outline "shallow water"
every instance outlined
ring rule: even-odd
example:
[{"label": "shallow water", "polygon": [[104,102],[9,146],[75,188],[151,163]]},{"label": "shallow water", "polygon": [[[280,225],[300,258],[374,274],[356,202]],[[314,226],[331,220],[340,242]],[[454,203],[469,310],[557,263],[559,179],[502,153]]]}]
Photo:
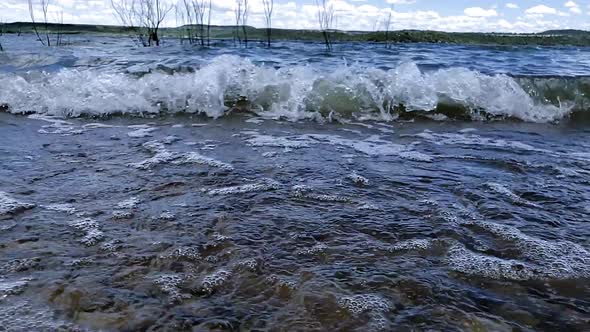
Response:
[{"label": "shallow water", "polygon": [[[401,46],[394,52],[370,48],[370,58],[340,45],[336,56],[321,56],[321,45],[280,44],[271,53],[254,47],[238,58],[236,49],[202,51],[170,44],[150,53],[144,49],[126,50],[128,41],[89,38],[90,42],[61,49],[54,63],[42,50],[8,39],[0,82],[20,82],[0,91],[0,102],[9,106],[0,116],[0,325],[5,330],[85,330],[94,331],[179,330],[358,331],[377,330],[514,331],[590,330],[590,229],[586,223],[590,214],[590,130],[582,117],[573,122],[568,110],[558,117],[546,112],[562,108],[533,101],[526,114],[523,104],[501,103],[501,95],[477,101],[496,109],[531,116],[520,120],[474,120],[471,110],[457,118],[439,115],[431,118],[358,108],[344,112],[349,102],[331,104],[332,112],[317,112],[313,106],[257,111],[254,102],[227,106],[229,84],[209,93],[218,104],[203,102],[210,109],[175,112],[125,88],[143,82],[161,100],[171,104],[186,103],[186,93],[170,94],[177,89],[195,90],[194,102],[203,101],[199,91],[213,85],[189,86],[196,82],[208,82],[221,72],[231,76],[232,68],[288,82],[281,71],[299,66],[304,56],[320,64],[301,69],[304,86],[316,86],[321,76],[337,77],[336,72],[359,73],[342,64],[342,57],[373,67],[366,76],[393,75],[409,65],[419,76],[403,76],[406,83],[429,76],[428,82],[448,82],[455,72],[511,87],[521,77],[587,74],[583,63],[567,63],[587,49],[506,49],[427,45]],[[518,61],[509,66],[500,60],[523,57],[528,51],[534,59],[563,54],[541,73]],[[167,60],[178,70],[186,60],[186,72],[130,73],[131,65],[108,65],[117,58],[153,70]],[[253,80],[235,94],[255,101],[266,81]],[[26,52],[38,57],[20,68],[14,63]],[[454,52],[495,59],[481,62],[450,55]],[[451,84],[455,97],[470,91]],[[297,95],[289,94],[285,104],[297,105]],[[406,92],[416,97],[428,96],[428,90]],[[278,59],[271,69],[266,64],[270,56]],[[403,59],[421,56],[430,60],[413,59],[410,65]],[[252,111],[227,113],[233,107]],[[435,68],[427,68],[426,61],[437,61]],[[493,76],[511,69],[510,76]],[[80,118],[51,115],[86,115]],[[95,118],[113,113],[128,114]]]}]

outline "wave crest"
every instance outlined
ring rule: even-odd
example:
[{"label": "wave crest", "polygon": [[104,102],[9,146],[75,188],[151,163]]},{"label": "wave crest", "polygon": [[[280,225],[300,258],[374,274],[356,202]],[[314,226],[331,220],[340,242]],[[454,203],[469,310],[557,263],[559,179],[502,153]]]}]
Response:
[{"label": "wave crest", "polygon": [[143,115],[181,113],[205,114],[211,117],[220,117],[232,109],[247,110],[269,117],[284,117],[294,120],[309,118],[350,117],[391,120],[401,115],[425,115],[442,114],[446,116],[468,118],[514,118],[532,122],[548,122],[560,120],[580,106],[579,93],[569,96],[572,89],[562,92],[565,98],[554,97],[555,89],[549,89],[537,80],[510,77],[506,75],[488,75],[462,68],[443,69],[432,72],[423,72],[413,63],[405,63],[392,70],[383,70],[358,66],[343,66],[330,73],[309,65],[277,68],[255,65],[250,60],[234,56],[220,56],[195,71],[171,74],[163,71],[157,71],[141,75],[127,73],[90,70],[64,69],[56,73],[29,73],[25,75],[9,74],[0,76],[0,105],[11,113],[19,114],[34,113],[65,117],[88,116],[101,116],[113,114]]}]

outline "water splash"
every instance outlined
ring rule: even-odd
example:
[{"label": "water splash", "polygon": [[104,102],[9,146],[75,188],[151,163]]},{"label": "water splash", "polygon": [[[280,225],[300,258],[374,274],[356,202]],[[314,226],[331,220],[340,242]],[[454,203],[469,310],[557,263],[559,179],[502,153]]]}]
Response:
[{"label": "water splash", "polygon": [[306,119],[334,119],[350,117],[393,120],[403,113],[443,113],[467,118],[508,117],[534,122],[549,122],[562,119],[574,109],[579,98],[552,98],[543,94],[547,89],[531,90],[540,84],[530,85],[506,75],[488,75],[462,68],[441,69],[433,72],[422,72],[415,63],[407,62],[390,71],[357,65],[343,65],[328,73],[312,66],[287,66],[278,69],[255,65],[251,60],[223,54],[193,72],[177,73],[154,72],[139,76],[121,72],[109,72],[92,70],[64,69],[55,73],[42,73],[34,75],[0,74],[0,104],[11,113],[22,114],[34,113],[65,117],[100,116],[115,114],[140,115],[152,115],[182,113],[201,114],[216,118],[222,116],[232,110],[248,110],[269,118]]}]

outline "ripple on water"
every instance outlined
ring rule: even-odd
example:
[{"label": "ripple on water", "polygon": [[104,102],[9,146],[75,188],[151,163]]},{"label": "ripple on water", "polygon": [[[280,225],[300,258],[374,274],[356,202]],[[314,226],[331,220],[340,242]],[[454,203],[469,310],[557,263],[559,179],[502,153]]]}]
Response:
[{"label": "ripple on water", "polygon": [[493,235],[499,240],[512,244],[517,252],[511,254],[509,258],[492,256],[488,254],[475,252],[468,249],[462,244],[452,240],[448,252],[448,262],[451,269],[468,275],[474,275],[497,280],[564,280],[590,277],[590,251],[582,246],[568,241],[552,241],[544,240],[527,235],[514,227],[485,221],[475,220],[462,221],[457,219],[457,225],[478,229]]},{"label": "ripple on water", "polygon": [[520,205],[537,208],[539,209],[543,207],[535,203],[529,201],[519,196],[503,185],[496,183],[490,182],[485,184],[493,191],[506,197],[515,204]]},{"label": "ripple on water", "polygon": [[348,147],[371,157],[386,156],[396,156],[405,159],[420,162],[433,162],[433,157],[415,150],[410,146],[392,143],[382,139],[377,135],[371,136],[363,140],[348,139],[336,135],[316,134],[308,134],[296,136],[281,137],[261,134],[255,131],[245,131],[241,133],[250,137],[245,140],[250,146],[259,147],[277,147],[287,149],[297,149],[311,147],[315,145],[330,145],[340,147]]},{"label": "ripple on water", "polygon": [[152,157],[136,163],[129,164],[130,166],[145,170],[149,169],[162,164],[170,163],[175,165],[194,164],[210,166],[210,167],[217,168],[227,171],[232,171],[234,167],[229,164],[222,162],[212,158],[204,156],[196,152],[191,152],[181,153],[168,151],[163,144],[157,141],[152,141],[143,144],[143,147],[154,154]]},{"label": "ripple on water", "polygon": [[31,280],[30,278],[23,278],[14,280],[4,279],[0,278],[0,300],[12,295],[17,295],[23,292],[28,285]]},{"label": "ripple on water", "polygon": [[0,273],[3,274],[11,273],[28,271],[37,267],[41,263],[41,258],[37,257],[31,257],[33,258],[28,258],[16,259],[12,260],[0,265]]},{"label": "ripple on water", "polygon": [[258,192],[270,191],[279,189],[281,185],[277,182],[271,179],[264,180],[266,181],[256,183],[234,186],[214,189],[206,190],[208,194],[213,196],[218,195],[231,195]]},{"label": "ripple on water", "polygon": [[0,191],[0,216],[17,214],[26,210],[33,209],[36,205],[31,203],[27,203],[19,201],[9,196],[7,193]]},{"label": "ripple on water", "polygon": [[74,324],[66,322],[56,318],[54,313],[50,308],[45,305],[36,305],[29,301],[18,299],[7,301],[0,301],[0,327],[6,331],[12,332],[33,331],[80,331]]}]

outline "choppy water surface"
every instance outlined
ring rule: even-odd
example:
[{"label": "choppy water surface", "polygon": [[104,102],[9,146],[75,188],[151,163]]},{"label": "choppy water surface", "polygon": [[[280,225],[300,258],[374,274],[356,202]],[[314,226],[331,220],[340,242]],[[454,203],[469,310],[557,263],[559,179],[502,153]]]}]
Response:
[{"label": "choppy water surface", "polygon": [[128,40],[76,37],[69,47],[47,50],[36,47],[32,40],[10,37],[2,41],[8,52],[0,55],[0,267],[0,330],[176,331],[181,330],[336,331],[413,330],[478,331],[586,331],[590,329],[590,202],[590,129],[585,109],[589,51],[571,48],[517,48],[404,45],[389,51],[375,45],[338,45],[336,54],[324,56],[320,45],[283,43],[271,51],[256,47],[246,50],[219,47],[205,51],[171,42],[158,49],[135,48]]}]

